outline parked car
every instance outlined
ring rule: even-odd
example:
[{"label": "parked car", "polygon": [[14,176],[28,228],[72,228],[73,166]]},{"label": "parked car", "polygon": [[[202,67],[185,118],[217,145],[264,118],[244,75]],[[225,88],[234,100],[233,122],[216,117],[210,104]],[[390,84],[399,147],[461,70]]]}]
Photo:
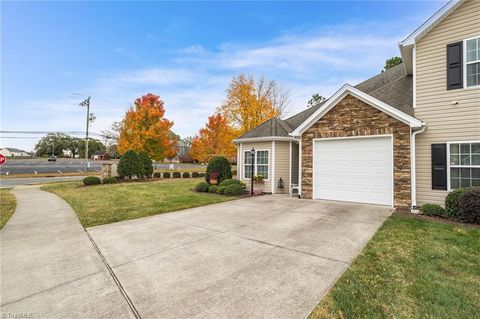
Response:
[{"label": "parked car", "polygon": [[48,159],[49,163],[51,161],[56,161],[57,159],[57,157],[55,156],[50,156]]}]

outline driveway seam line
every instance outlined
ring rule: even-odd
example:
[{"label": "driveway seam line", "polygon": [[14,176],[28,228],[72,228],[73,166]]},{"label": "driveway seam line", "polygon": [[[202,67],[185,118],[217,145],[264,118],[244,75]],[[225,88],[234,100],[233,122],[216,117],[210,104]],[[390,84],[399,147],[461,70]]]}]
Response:
[{"label": "driveway seam line", "polygon": [[86,229],[84,229],[87,236],[100,257],[102,261],[106,267],[114,281],[120,291],[134,315],[137,319],[141,319],[140,313],[138,311],[132,301],[123,287],[120,281],[117,277],[113,270],[110,266],[97,245],[89,233]]},{"label": "driveway seam line", "polygon": [[117,265],[114,265],[113,268],[118,268],[131,263],[158,255],[180,248],[185,247],[192,244],[208,238],[214,237],[222,234],[224,233],[216,233],[214,234],[208,235],[197,239],[190,242],[179,245],[159,251],[151,254],[139,257]]},{"label": "driveway seam line", "polygon": [[[118,268],[131,263],[147,258],[158,255],[180,248],[185,247],[205,239],[210,238],[224,234],[228,235],[232,235],[238,238],[243,238],[240,236],[235,236],[235,234],[229,232],[231,231],[249,225],[247,224],[243,224],[229,229],[224,231],[217,230],[209,228],[199,225],[193,224],[178,220],[169,218],[164,218],[167,220],[190,226],[199,228],[214,232],[214,234],[207,235],[192,241],[156,252],[151,254],[139,257],[120,264],[114,265],[113,268]],[[259,221],[269,217],[264,218],[257,220]],[[242,239],[248,239],[247,237]],[[258,222],[254,221],[253,223]]]},{"label": "driveway seam line", "polygon": [[233,233],[227,233],[234,236],[240,238],[267,245],[282,249],[300,253],[319,258],[324,259],[335,262],[344,264],[345,265],[349,265],[349,263],[347,262],[336,259],[331,258],[322,256],[291,248],[263,241],[246,237]]},{"label": "driveway seam line", "polygon": [[102,273],[104,271],[100,270],[95,272],[91,273],[85,275],[63,283],[50,287],[34,293],[30,295],[25,296],[18,299],[14,300],[4,303],[1,304],[2,307],[8,305],[27,299],[43,293],[49,291],[68,285],[77,281],[79,281],[91,276]]}]

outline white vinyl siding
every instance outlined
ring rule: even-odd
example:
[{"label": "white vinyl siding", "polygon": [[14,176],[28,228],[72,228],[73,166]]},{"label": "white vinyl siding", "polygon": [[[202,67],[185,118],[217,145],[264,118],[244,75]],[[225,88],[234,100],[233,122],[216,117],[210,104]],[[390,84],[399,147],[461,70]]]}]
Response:
[{"label": "white vinyl siding", "polygon": [[[280,141],[275,141],[275,173],[274,178],[275,178],[273,187],[275,188],[275,193],[289,193],[290,177],[290,171],[289,167],[290,163],[290,142]],[[278,189],[278,183],[281,177],[284,185],[283,189]],[[292,144],[296,144],[293,141]]]},{"label": "white vinyl siding", "polygon": [[446,90],[446,45],[479,36],[480,22],[478,12],[480,12],[480,1],[467,0],[453,12],[426,34],[416,45],[416,89],[416,107],[414,111],[414,117],[426,122],[428,126],[425,132],[416,136],[416,180],[417,206],[426,203],[434,203],[443,204],[448,191],[432,190],[431,169],[431,145],[435,144],[459,141],[475,141],[480,140],[480,87],[471,87],[463,89]]}]

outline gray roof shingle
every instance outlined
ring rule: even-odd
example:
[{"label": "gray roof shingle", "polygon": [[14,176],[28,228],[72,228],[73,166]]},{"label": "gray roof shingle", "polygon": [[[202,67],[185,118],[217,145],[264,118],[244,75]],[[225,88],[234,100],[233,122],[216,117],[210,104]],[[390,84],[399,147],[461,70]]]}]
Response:
[{"label": "gray roof shingle", "polygon": [[381,101],[390,105],[409,115],[413,115],[413,81],[412,76],[406,74],[404,67],[402,63],[367,80],[355,86],[358,89],[376,98]]},{"label": "gray roof shingle", "polygon": [[[356,88],[376,98],[381,101],[390,105],[409,115],[413,115],[413,81],[411,76],[406,74],[403,64],[400,64],[369,79],[356,85]],[[277,118],[272,118],[256,127],[239,137],[239,139],[244,138],[269,137],[272,136],[287,136],[323,105],[327,101],[325,100],[298,113],[284,120]]]}]

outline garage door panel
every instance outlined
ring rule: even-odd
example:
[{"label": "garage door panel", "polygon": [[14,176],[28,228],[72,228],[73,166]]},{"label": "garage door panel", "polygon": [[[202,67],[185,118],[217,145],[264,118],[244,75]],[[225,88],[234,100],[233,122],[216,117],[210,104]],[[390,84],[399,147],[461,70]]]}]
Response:
[{"label": "garage door panel", "polygon": [[314,153],[314,174],[313,178],[314,190],[314,198],[388,205],[392,205],[393,183],[392,141],[390,136],[369,138],[343,138],[314,141],[315,148]]}]

